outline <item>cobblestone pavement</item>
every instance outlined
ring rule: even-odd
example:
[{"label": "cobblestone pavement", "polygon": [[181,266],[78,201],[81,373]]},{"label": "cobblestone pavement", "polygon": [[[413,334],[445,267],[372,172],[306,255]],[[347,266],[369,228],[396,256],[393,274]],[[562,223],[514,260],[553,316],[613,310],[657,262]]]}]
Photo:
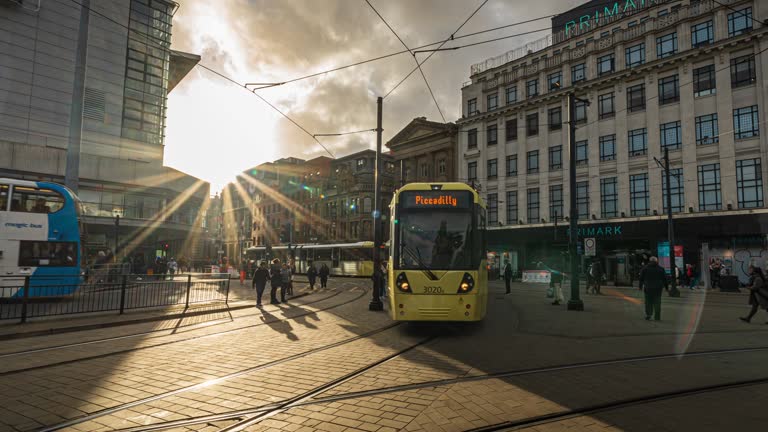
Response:
[{"label": "cobblestone pavement", "polygon": [[[639,292],[631,289],[606,287],[602,296],[584,295],[585,312],[572,312],[549,303],[541,286],[516,284],[512,294],[504,296],[502,284],[492,281],[488,318],[480,324],[392,324],[385,314],[367,311],[369,280],[335,279],[328,290],[299,297],[284,305],[221,311],[192,317],[4,341],[0,346],[0,431],[40,430],[49,427],[85,431],[168,426],[162,430],[345,431],[460,431],[495,426],[532,431],[563,430],[723,430],[725,426],[764,427],[768,418],[765,407],[768,402],[768,324],[743,324],[737,318],[747,310],[745,295],[685,291],[680,299],[664,298],[662,322],[644,321]],[[252,292],[233,283],[234,304],[245,305],[253,301]],[[172,423],[193,419],[195,423]]]}]

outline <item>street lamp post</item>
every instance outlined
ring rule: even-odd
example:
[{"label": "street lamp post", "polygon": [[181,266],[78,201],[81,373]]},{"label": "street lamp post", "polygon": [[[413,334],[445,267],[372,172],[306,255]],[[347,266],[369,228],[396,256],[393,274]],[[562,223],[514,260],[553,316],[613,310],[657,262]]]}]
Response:
[{"label": "street lamp post", "polygon": [[374,206],[373,221],[374,239],[373,262],[373,283],[372,298],[369,306],[369,310],[374,311],[383,311],[383,303],[381,299],[381,279],[380,275],[381,259],[382,230],[381,223],[381,191],[382,181],[380,173],[382,140],[382,112],[383,98],[378,96],[377,103],[377,137],[374,174]]},{"label": "street lamp post", "polygon": [[677,278],[673,266],[675,257],[674,254],[674,231],[671,192],[671,170],[669,158],[669,148],[664,148],[664,159],[663,163],[654,157],[654,159],[664,172],[665,176],[666,186],[665,190],[666,196],[668,240],[669,248],[670,269],[672,284],[672,286],[669,292],[670,297],[679,297],[680,293],[677,287]]},{"label": "street lamp post", "polygon": [[576,196],[576,128],[575,115],[576,113],[575,104],[578,99],[581,102],[589,104],[590,102],[577,98],[572,91],[568,96],[569,128],[569,162],[570,226],[569,250],[570,260],[571,286],[571,297],[567,305],[567,310],[584,311],[584,305],[580,297],[577,245],[578,239],[578,216]]},{"label": "street lamp post", "polygon": [[115,237],[115,249],[114,253],[116,261],[118,259],[119,249],[119,229],[120,215],[116,213],[115,218],[115,229],[114,233]]}]

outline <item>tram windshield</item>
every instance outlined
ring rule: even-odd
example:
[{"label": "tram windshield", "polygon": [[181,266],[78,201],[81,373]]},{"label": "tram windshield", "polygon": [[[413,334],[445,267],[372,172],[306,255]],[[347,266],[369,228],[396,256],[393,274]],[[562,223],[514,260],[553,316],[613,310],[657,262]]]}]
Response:
[{"label": "tram windshield", "polygon": [[475,259],[478,254],[472,254],[473,223],[471,211],[431,211],[418,210],[401,213],[398,218],[399,241],[396,260],[399,269],[418,269],[439,270],[470,269],[478,267]]}]

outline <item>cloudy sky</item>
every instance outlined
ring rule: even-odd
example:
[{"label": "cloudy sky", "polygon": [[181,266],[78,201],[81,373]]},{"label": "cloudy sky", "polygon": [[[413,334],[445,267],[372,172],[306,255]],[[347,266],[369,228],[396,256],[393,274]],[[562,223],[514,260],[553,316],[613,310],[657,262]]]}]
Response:
[{"label": "cloudy sky", "polygon": [[[279,82],[402,50],[402,46],[364,0],[179,0],[181,6],[174,17],[173,49],[200,54],[203,64],[241,82]],[[263,162],[290,156],[306,159],[327,154],[315,141],[252,94],[198,67],[169,95],[165,164],[212,182],[212,192],[218,190],[240,172]],[[259,91],[261,95],[312,133],[332,133],[376,128],[376,98],[387,93],[416,65],[410,53],[401,55],[309,79]],[[409,47],[431,43],[448,37],[484,0],[370,0]],[[459,50],[438,52],[422,67],[448,122],[460,116],[460,87],[469,77],[470,65],[500,54],[548,34],[543,32]],[[489,0],[457,35],[461,35],[565,11],[585,0]],[[384,143],[416,116],[441,121],[440,115],[418,71],[384,101]],[[338,157],[375,146],[375,133],[318,139]],[[549,27],[552,23],[548,19],[447,43],[448,47]]]}]

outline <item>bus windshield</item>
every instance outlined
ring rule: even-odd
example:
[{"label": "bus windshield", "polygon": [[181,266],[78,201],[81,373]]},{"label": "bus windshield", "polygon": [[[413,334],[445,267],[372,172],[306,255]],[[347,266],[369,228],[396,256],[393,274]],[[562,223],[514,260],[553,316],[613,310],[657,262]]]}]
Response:
[{"label": "bus windshield", "polygon": [[401,213],[398,218],[399,240],[396,261],[398,269],[421,269],[438,270],[471,269],[475,267],[473,257],[478,254],[472,254],[472,210],[461,211],[441,210],[432,211],[416,210]]}]

